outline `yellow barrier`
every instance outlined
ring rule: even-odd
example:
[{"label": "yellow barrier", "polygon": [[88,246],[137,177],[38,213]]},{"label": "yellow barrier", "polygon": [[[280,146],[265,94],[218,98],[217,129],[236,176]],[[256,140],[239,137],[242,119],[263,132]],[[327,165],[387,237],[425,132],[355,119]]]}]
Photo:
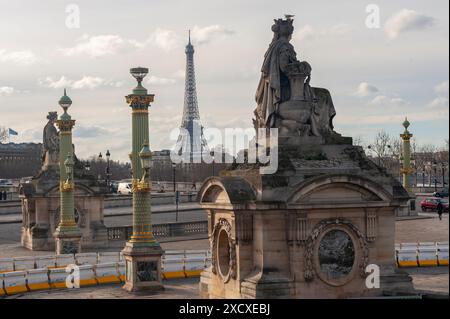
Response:
[{"label": "yellow barrier", "polygon": [[68,274],[66,271],[65,267],[63,268],[59,268],[49,269],[49,280],[50,288],[53,289],[63,288],[67,288],[66,283],[66,279]]},{"label": "yellow barrier", "polygon": [[3,275],[4,283],[5,290],[8,295],[27,292],[28,290],[26,284],[26,272],[24,271],[15,271],[13,272],[4,273]]},{"label": "yellow barrier", "polygon": [[0,273],[2,273],[14,271],[14,262],[13,258],[0,258]]},{"label": "yellow barrier", "polygon": [[119,279],[122,281],[120,282],[125,282],[126,270],[125,260],[117,263],[117,268],[119,276]]},{"label": "yellow barrier", "polygon": [[14,270],[17,271],[25,271],[29,269],[34,269],[35,267],[35,258],[33,257],[18,257],[14,258]]},{"label": "yellow barrier", "polygon": [[98,283],[95,276],[94,267],[93,265],[81,265],[83,266],[79,266],[80,278],[80,286],[86,286],[97,285]]},{"label": "yellow barrier", "polygon": [[3,274],[0,274],[0,296],[2,296],[6,295],[6,293],[4,289],[3,290],[4,282],[4,278]]},{"label": "yellow barrier", "polygon": [[95,267],[95,273],[97,281],[100,284],[115,283],[119,283],[121,282],[120,277],[120,275],[117,269],[117,263],[109,263],[97,264]]},{"label": "yellow barrier", "polygon": [[27,286],[29,290],[29,291],[33,291],[50,289],[50,286],[48,278],[48,269],[46,268],[42,268],[40,269],[36,269],[28,270],[26,275],[27,281]]}]

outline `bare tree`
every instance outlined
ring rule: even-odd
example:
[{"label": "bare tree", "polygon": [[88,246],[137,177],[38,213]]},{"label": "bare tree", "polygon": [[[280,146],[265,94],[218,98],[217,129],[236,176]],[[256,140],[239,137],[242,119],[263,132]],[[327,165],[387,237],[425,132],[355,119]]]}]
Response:
[{"label": "bare tree", "polygon": [[9,136],[8,131],[6,128],[2,127],[0,127],[0,143],[2,143],[7,140]]},{"label": "bare tree", "polygon": [[373,144],[369,146],[370,150],[374,152],[376,154],[377,158],[377,162],[379,166],[381,166],[385,167],[384,162],[385,157],[387,156],[390,151],[390,143],[392,139],[390,135],[386,132],[383,130],[379,132],[378,132],[374,139]]}]

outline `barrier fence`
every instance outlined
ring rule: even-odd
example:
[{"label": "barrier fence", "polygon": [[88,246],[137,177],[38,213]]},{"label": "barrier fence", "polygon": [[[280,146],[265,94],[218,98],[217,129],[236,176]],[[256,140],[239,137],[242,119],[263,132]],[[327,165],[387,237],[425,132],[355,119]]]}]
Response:
[{"label": "barrier fence", "polygon": [[[70,288],[67,281],[71,270],[66,267],[73,264],[78,267],[80,278],[79,283],[80,287],[114,283],[120,283],[125,281],[125,262],[120,252],[101,252],[97,253],[87,253],[28,257],[0,258],[0,296],[22,293],[40,290]],[[449,246],[448,242],[422,242],[418,243],[404,243],[395,245],[395,252],[397,267],[403,267],[449,266],[448,261]],[[167,250],[162,258],[162,278],[166,279],[196,277],[211,264],[211,255],[210,250]]]},{"label": "barrier fence", "polygon": [[[11,295],[39,290],[72,288],[75,283],[70,276],[73,268],[66,266],[76,265],[79,272],[79,287],[125,282],[125,262],[120,252],[104,252],[102,253],[88,253],[34,257],[0,258],[0,296]],[[162,256],[162,278],[165,279],[194,277],[199,276],[201,272],[211,264],[211,258],[209,250],[169,250]]]},{"label": "barrier fence", "polygon": [[395,248],[396,254],[397,267],[413,267],[436,266],[449,266],[449,242],[420,242],[418,243],[408,243],[396,244]]}]

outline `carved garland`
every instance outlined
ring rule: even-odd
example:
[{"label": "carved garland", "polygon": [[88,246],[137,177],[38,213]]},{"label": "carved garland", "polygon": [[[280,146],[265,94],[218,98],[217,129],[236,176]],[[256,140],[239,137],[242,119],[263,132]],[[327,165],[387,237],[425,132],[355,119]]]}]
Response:
[{"label": "carved garland", "polygon": [[224,283],[229,282],[230,278],[236,279],[236,248],[235,250],[236,241],[232,238],[231,234],[231,230],[232,226],[230,224],[226,219],[220,218],[218,222],[215,225],[212,234],[212,243],[213,251],[211,260],[212,266],[211,270],[214,274],[218,273],[217,267],[218,261],[217,262],[218,247],[217,242],[218,236],[221,230],[224,229],[228,235],[229,253],[229,271],[227,275],[223,279]]},{"label": "carved garland", "polygon": [[304,277],[306,281],[311,281],[314,277],[314,250],[316,245],[317,239],[329,226],[334,225],[343,225],[349,228],[357,235],[362,253],[359,263],[360,272],[360,276],[364,278],[367,276],[365,269],[368,264],[369,260],[369,251],[367,242],[364,236],[358,228],[349,221],[344,219],[339,218],[335,219],[333,218],[324,220],[318,223],[311,233],[307,240],[305,250],[305,268]]}]

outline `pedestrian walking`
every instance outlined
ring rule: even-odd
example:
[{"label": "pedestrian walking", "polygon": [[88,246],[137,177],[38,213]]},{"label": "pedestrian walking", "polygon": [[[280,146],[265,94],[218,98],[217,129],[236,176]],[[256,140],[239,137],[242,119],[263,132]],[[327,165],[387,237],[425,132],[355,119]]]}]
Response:
[{"label": "pedestrian walking", "polygon": [[437,212],[440,220],[442,220],[443,208],[442,202],[440,200],[437,205]]}]

